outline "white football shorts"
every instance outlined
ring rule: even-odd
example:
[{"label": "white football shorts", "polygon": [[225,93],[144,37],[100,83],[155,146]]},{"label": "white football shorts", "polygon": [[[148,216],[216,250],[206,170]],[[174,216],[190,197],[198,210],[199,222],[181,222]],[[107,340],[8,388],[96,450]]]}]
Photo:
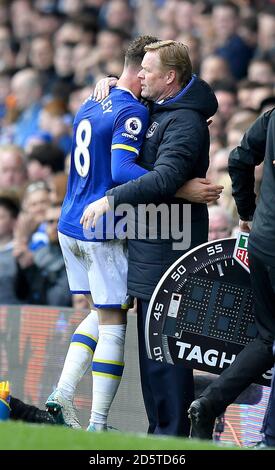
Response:
[{"label": "white football shorts", "polygon": [[78,240],[59,232],[58,236],[66,267],[69,285],[72,294],[91,294],[95,307],[100,308],[120,308],[125,309],[129,308],[130,303],[130,299],[127,295],[127,281],[128,263],[126,243],[124,240],[110,240],[103,242],[94,242]]}]

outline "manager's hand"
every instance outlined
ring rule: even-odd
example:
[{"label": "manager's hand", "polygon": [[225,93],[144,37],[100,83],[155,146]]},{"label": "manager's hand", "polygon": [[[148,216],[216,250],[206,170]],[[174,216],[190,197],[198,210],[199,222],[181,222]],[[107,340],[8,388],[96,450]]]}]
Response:
[{"label": "manager's hand", "polygon": [[80,222],[83,226],[84,229],[88,230],[90,227],[95,228],[97,222],[100,217],[110,210],[110,206],[108,200],[106,196],[104,196],[104,197],[88,205],[83,213],[82,218],[81,216]]},{"label": "manager's hand", "polygon": [[211,181],[205,178],[195,178],[186,182],[176,193],[175,197],[183,198],[191,202],[196,203],[208,203],[213,202],[219,199],[222,191],[224,187],[220,185],[215,185],[211,183]]}]

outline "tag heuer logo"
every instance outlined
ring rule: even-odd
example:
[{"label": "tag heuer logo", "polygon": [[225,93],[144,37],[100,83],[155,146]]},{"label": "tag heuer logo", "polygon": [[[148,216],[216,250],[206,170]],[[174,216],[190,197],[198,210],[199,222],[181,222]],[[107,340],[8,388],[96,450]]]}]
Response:
[{"label": "tag heuer logo", "polygon": [[248,240],[249,234],[244,232],[240,232],[236,241],[233,257],[238,263],[242,265],[242,267],[247,270],[246,271],[250,272],[249,268],[248,251],[247,252]]},{"label": "tag heuer logo", "polygon": [[146,134],[146,138],[148,138],[152,137],[155,131],[159,125],[159,123],[155,122],[153,122],[148,129]]}]

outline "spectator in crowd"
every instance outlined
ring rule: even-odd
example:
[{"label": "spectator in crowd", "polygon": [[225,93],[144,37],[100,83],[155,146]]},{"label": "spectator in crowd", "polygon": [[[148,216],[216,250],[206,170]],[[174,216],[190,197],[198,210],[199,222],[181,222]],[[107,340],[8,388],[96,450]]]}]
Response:
[{"label": "spectator in crowd", "polygon": [[25,152],[28,160],[28,156],[32,153],[33,149],[37,146],[42,145],[46,143],[51,143],[53,139],[52,140],[52,136],[48,133],[43,131],[38,131],[29,137],[26,142],[25,148]]},{"label": "spectator in crowd", "polygon": [[26,142],[29,136],[39,130],[39,115],[41,108],[42,86],[38,72],[36,70],[29,68],[30,69],[25,69],[18,72],[13,76],[11,83],[11,89],[16,101],[16,108],[20,111],[20,115],[15,124],[14,135],[13,142],[24,148]]},{"label": "spectator in crowd", "polygon": [[0,5],[0,24],[6,24],[8,22],[9,16],[9,8],[8,1],[2,1]]},{"label": "spectator in crowd", "polygon": [[55,8],[51,6],[47,9],[46,7],[44,10],[35,5],[34,16],[32,26],[31,36],[36,37],[39,35],[44,35],[50,38],[52,38],[56,32],[62,25],[64,18],[62,14]]},{"label": "spectator in crowd", "polygon": [[22,209],[24,209],[20,212],[16,226],[14,245],[14,255],[21,267],[27,267],[31,265],[33,261],[33,252],[39,248],[48,244],[48,238],[45,223],[46,211],[50,203],[49,196],[49,190],[46,184],[42,180],[28,185],[23,196]]},{"label": "spectator in crowd", "polygon": [[5,123],[5,117],[7,112],[7,108],[6,99],[10,92],[10,74],[6,72],[1,71],[0,74],[0,132],[3,125],[4,127]]},{"label": "spectator in crowd", "polygon": [[[169,28],[174,30],[174,31],[178,32],[176,26],[176,13],[178,4],[177,0],[172,0],[167,2],[163,2],[157,10],[156,5],[152,2],[142,2],[140,10],[144,12],[142,15],[142,20],[148,24],[149,20],[151,24],[148,27],[156,33],[158,32],[158,26],[162,25]],[[160,25],[155,21],[154,23],[154,17],[156,21],[156,16],[159,21]],[[143,26],[139,25],[141,27]]]},{"label": "spectator in crowd", "polygon": [[64,172],[60,172],[53,174],[49,182],[49,188],[50,192],[49,194],[50,200],[52,205],[59,205],[61,206],[65,197],[68,177],[67,176]]},{"label": "spectator in crowd", "polygon": [[246,17],[244,13],[245,12],[240,11],[240,22],[238,30],[240,36],[244,41],[245,43],[255,50],[256,50],[257,46],[258,32],[258,26],[257,13],[251,9],[249,13]]},{"label": "spectator in crowd", "polygon": [[90,87],[86,87],[76,86],[71,93],[69,97],[68,106],[69,111],[73,117],[74,116],[75,116],[79,108],[84,101],[88,98],[91,93],[91,89]]},{"label": "spectator in crowd", "polygon": [[65,156],[71,149],[72,139],[71,135],[72,119],[71,115],[68,112],[66,104],[63,100],[57,98],[50,101],[45,105],[43,107],[40,114],[40,126],[43,131],[49,134],[52,138],[52,143],[61,149]]},{"label": "spectator in crowd", "polygon": [[11,2],[10,9],[10,16],[14,38],[19,42],[20,46],[25,45],[25,41],[30,37],[33,31],[34,25],[36,18],[36,11],[32,7],[31,3],[27,1],[17,0]]},{"label": "spectator in crowd", "polygon": [[10,27],[6,25],[0,25],[0,48],[1,66],[1,70],[4,71],[12,70],[15,66],[15,62],[16,60],[15,56],[14,49],[12,46],[12,33]]},{"label": "spectator in crowd", "polygon": [[4,193],[0,195],[0,305],[11,304],[18,304],[19,300],[16,294],[15,288],[15,284],[17,273],[17,267],[15,259],[13,256],[13,244],[14,230],[19,210],[18,202],[17,202],[9,195]]},{"label": "spectator in crowd", "polygon": [[218,81],[222,81],[226,80],[230,78],[230,72],[228,64],[226,60],[222,57],[213,54],[206,57],[202,60],[200,68],[200,77],[204,80],[210,84],[212,84]]},{"label": "spectator in crowd", "polygon": [[237,97],[239,108],[246,110],[251,110],[258,113],[259,106],[262,101],[268,97],[271,97],[273,94],[273,88],[272,84],[265,84],[252,81],[246,79],[239,82],[237,88]]},{"label": "spectator in crowd", "polygon": [[70,42],[59,45],[55,50],[54,57],[53,61],[56,73],[56,79],[52,87],[52,92],[54,95],[54,89],[58,86],[65,87],[67,94],[69,94],[74,86],[74,76],[73,53],[73,44]]},{"label": "spectator in crowd", "polygon": [[227,123],[226,131],[227,141],[228,148],[232,149],[236,147],[240,142],[246,129],[253,123],[257,114],[251,110],[244,111],[240,112],[236,112]]},{"label": "spectator in crowd", "polygon": [[219,181],[219,180],[223,175],[228,173],[228,162],[229,150],[224,147],[220,149],[212,156],[208,172],[208,176],[211,180],[215,181]]},{"label": "spectator in crowd", "polygon": [[267,53],[274,49],[275,45],[275,39],[274,35],[275,27],[275,9],[274,2],[270,2],[271,4],[267,4],[261,10],[258,15],[258,42],[257,42],[259,54],[262,53]]},{"label": "spectator in crowd", "polygon": [[80,0],[66,0],[61,2],[61,9],[62,13],[68,15],[66,16],[74,18],[75,16],[76,15],[80,13],[83,7],[84,2],[82,1],[84,0],[78,1]]},{"label": "spectator in crowd", "polygon": [[125,35],[118,30],[110,29],[104,29],[98,33],[97,39],[97,43],[96,47],[93,51],[88,61],[87,65],[89,69],[90,76],[94,78],[101,74],[106,74],[105,69],[109,61],[118,60],[123,63],[123,55],[125,51],[125,44],[124,46]]},{"label": "spectator in crowd", "polygon": [[82,29],[80,24],[76,22],[71,19],[67,19],[58,29],[54,37],[54,45],[55,49],[59,48],[59,47],[64,45],[69,44],[73,47],[75,45],[81,42],[82,38]]},{"label": "spectator in crowd", "polygon": [[248,67],[248,72],[247,74],[248,80],[264,84],[270,85],[274,83],[274,71],[272,65],[269,61],[261,59],[253,59],[250,63]]},{"label": "spectator in crowd", "polygon": [[239,18],[240,10],[237,4],[226,0],[214,4],[212,17],[213,25],[216,35],[216,46],[215,53],[227,60],[232,74],[236,79],[240,79],[246,76],[247,67],[254,53],[254,48],[246,44],[238,34]]},{"label": "spectator in crowd", "polygon": [[28,157],[27,168],[29,181],[35,182],[36,181],[43,181],[48,182],[53,174],[63,170],[64,168],[64,154],[62,150],[58,147],[52,143],[46,143],[44,144],[35,146],[32,150]]},{"label": "spectator in crowd", "polygon": [[223,207],[217,205],[213,205],[209,207],[209,234],[208,239],[210,241],[218,239],[227,238],[231,236],[233,226],[233,222],[231,217]]},{"label": "spectator in crowd", "polygon": [[12,188],[18,191],[23,187],[27,180],[27,174],[24,153],[22,149],[14,145],[5,145],[0,147],[0,189],[10,189]]},{"label": "spectator in crowd", "polygon": [[196,18],[197,14],[196,7],[195,3],[191,0],[181,0],[176,4],[175,11],[175,23],[176,27],[180,32],[185,34],[187,33],[192,34],[197,33],[196,26]]},{"label": "spectator in crowd", "polygon": [[225,128],[223,120],[220,114],[217,112],[211,119],[211,123],[209,126],[210,138],[210,143],[212,143],[212,139],[214,140],[218,140],[221,142],[222,146],[225,144],[226,140],[225,132]]},{"label": "spectator in crowd", "polygon": [[[70,98],[75,90],[82,90],[81,86],[82,87],[88,83],[86,82],[90,83],[89,74],[90,63],[87,59],[91,53],[91,45],[81,42],[76,45],[73,50],[73,58],[74,78],[75,86],[70,94]],[[77,108],[73,115],[77,112]]]},{"label": "spectator in crowd", "polygon": [[122,0],[115,0],[106,4],[105,17],[106,26],[111,29],[116,29],[124,32],[127,34],[131,34],[134,26],[134,18],[133,11],[128,1]]},{"label": "spectator in crowd", "polygon": [[[201,57],[201,41],[199,37],[191,34],[186,33],[188,34],[180,34],[175,37],[175,40],[184,44],[188,47],[189,54],[193,69],[194,73],[200,74],[199,73],[200,69]],[[167,37],[165,38],[167,39],[173,39],[173,34],[171,37],[171,35]]]},{"label": "spectator in crowd", "polygon": [[53,84],[56,79],[56,72],[54,68],[53,60],[54,54],[53,47],[50,37],[40,35],[32,39],[30,46],[29,56],[29,60],[31,67],[39,72],[40,76],[41,83],[43,95],[47,95],[51,92]]},{"label": "spectator in crowd", "polygon": [[237,100],[239,108],[246,110],[248,109],[252,109],[251,102],[251,96],[256,86],[259,86],[258,83],[252,82],[246,79],[240,80],[237,86]]},{"label": "spectator in crowd", "polygon": [[33,261],[26,266],[21,263],[20,257],[17,257],[20,268],[17,281],[17,290],[20,297],[24,302],[32,304],[64,306],[71,306],[71,296],[68,284],[66,270],[61,250],[58,242],[57,225],[61,210],[60,206],[49,206],[46,211],[45,216],[45,223],[48,242],[46,245],[36,249],[31,260]]},{"label": "spectator in crowd", "polygon": [[236,110],[237,102],[237,92],[233,82],[226,80],[222,81],[218,81],[212,84],[212,86],[218,101],[218,107],[219,105],[218,112],[222,119],[224,124],[226,124],[228,120],[232,117]]},{"label": "spectator in crowd", "polygon": [[237,216],[234,201],[232,197],[232,187],[230,178],[228,174],[228,159],[230,151],[229,147],[223,147],[214,154],[213,155],[210,162],[210,166],[207,175],[210,180],[223,187],[223,190],[217,202],[218,206],[220,206],[223,211],[229,214],[229,216],[233,219],[234,223],[237,222],[236,217]]},{"label": "spectator in crowd", "polygon": [[261,105],[262,101],[273,96],[274,96],[274,88],[273,84],[259,84],[251,94],[251,108],[257,111],[259,110]]}]

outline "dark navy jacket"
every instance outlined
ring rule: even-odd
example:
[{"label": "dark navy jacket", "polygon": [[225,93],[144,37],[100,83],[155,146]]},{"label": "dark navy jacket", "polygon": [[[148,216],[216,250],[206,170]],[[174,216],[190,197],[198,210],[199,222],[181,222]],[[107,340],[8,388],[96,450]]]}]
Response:
[{"label": "dark navy jacket", "polygon": [[[269,265],[275,266],[275,166],[274,162],[275,158],[275,107],[273,109],[261,115],[250,127],[245,134],[239,146],[232,150],[229,157],[229,171],[232,182],[232,191],[241,220],[251,220],[254,214],[252,229],[249,238],[249,244],[252,248],[254,253]],[[260,192],[256,209],[254,189],[254,173],[255,167],[264,161],[264,166],[263,175]]]},{"label": "dark navy jacket", "polygon": [[[159,104],[154,104],[150,121],[139,164],[150,171],[145,175],[137,179],[119,186],[107,192],[107,196],[113,196],[113,203],[115,207],[124,202],[133,205],[153,203],[157,204],[165,202],[169,206],[176,203],[181,206],[187,202],[173,197],[178,189],[187,181],[195,177],[205,177],[209,163],[209,133],[207,121],[217,111],[217,101],[213,92],[207,83],[194,76],[189,84],[174,97]],[[160,238],[153,240],[148,237],[144,240],[129,240],[129,260],[128,287],[129,293],[143,299],[149,300],[156,285],[162,275],[171,264],[182,255],[183,251],[172,251],[172,245],[173,239],[164,240]],[[192,204],[192,246],[207,241],[208,221],[207,205],[201,204]]]}]

